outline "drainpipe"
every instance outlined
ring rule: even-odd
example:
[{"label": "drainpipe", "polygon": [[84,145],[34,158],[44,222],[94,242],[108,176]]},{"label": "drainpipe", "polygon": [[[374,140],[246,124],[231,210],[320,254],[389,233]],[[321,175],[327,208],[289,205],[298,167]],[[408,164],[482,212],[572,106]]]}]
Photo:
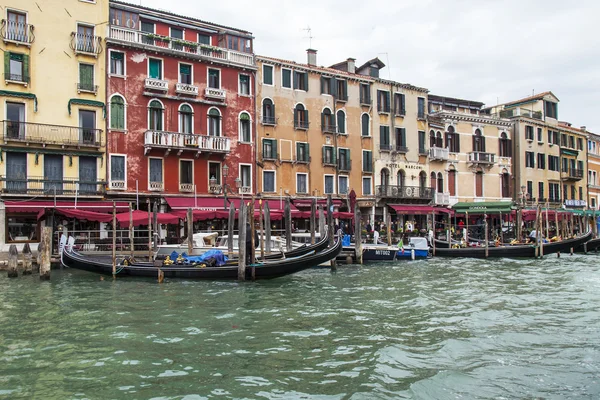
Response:
[{"label": "drainpipe", "polygon": [[[256,102],[257,92],[257,74],[254,70],[251,75],[254,83],[254,90],[250,98],[253,103],[251,109],[255,110],[254,117],[252,120],[252,126],[253,128],[252,133],[254,136],[254,138],[251,137],[251,145],[253,148],[253,157],[252,164],[257,166],[253,169],[253,186],[257,189],[258,168],[257,159],[258,161],[257,153],[258,145],[257,147],[258,133],[258,123],[257,119],[260,114],[260,110],[258,110],[258,103]],[[258,191],[253,188],[253,192],[255,195]],[[239,141],[239,135],[238,138]]]}]

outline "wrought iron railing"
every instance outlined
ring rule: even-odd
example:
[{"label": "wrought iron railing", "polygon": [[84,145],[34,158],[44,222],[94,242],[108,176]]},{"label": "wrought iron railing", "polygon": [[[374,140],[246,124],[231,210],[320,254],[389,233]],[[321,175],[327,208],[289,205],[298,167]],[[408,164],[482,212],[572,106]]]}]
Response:
[{"label": "wrought iron railing", "polygon": [[24,23],[2,19],[1,24],[0,31],[0,35],[4,41],[16,42],[16,43],[28,45],[34,42],[36,36],[33,34],[34,26],[30,24]]},{"label": "wrought iron railing", "polygon": [[325,133],[336,133],[336,124],[326,123],[322,126],[322,131]]},{"label": "wrought iron railing", "polygon": [[100,147],[103,145],[102,129],[96,129],[65,126],[12,121],[2,120],[3,130],[3,137],[5,142],[12,141],[19,141],[31,143],[81,146]]},{"label": "wrought iron railing", "polygon": [[98,55],[103,51],[102,44],[102,38],[98,36],[80,33],[72,32],[71,35],[71,44],[70,42],[71,49],[75,51],[75,53],[80,53]]},{"label": "wrought iron railing", "polygon": [[105,193],[106,186],[106,182],[102,181],[89,181],[65,179],[50,179],[43,177],[35,177],[18,178],[6,176],[0,176],[0,181],[2,188],[2,193],[9,194],[22,194],[43,196],[66,195],[73,195],[77,194],[82,196],[91,195],[101,195]]},{"label": "wrought iron railing", "polygon": [[261,119],[261,123],[264,125],[273,125],[273,126],[277,124],[277,118],[273,116],[263,116]]},{"label": "wrought iron railing", "polygon": [[4,80],[6,81],[10,81],[23,83],[28,84],[30,81],[30,77],[24,74],[17,74],[5,73],[4,76]]},{"label": "wrought iron railing", "polygon": [[300,120],[294,120],[294,128],[297,129],[308,130],[309,128],[309,123],[308,121]]},{"label": "wrought iron railing", "polygon": [[91,83],[78,83],[77,86],[78,93],[83,91],[84,92],[91,92],[95,94],[98,92],[98,85],[95,85]]},{"label": "wrought iron railing", "polygon": [[407,199],[433,200],[434,195],[434,191],[431,187],[412,186],[390,185],[380,185],[376,187],[376,196],[382,198]]},{"label": "wrought iron railing", "polygon": [[582,169],[574,168],[570,168],[566,171],[566,175],[565,178],[574,180],[578,180],[582,179],[584,175],[584,171]]}]

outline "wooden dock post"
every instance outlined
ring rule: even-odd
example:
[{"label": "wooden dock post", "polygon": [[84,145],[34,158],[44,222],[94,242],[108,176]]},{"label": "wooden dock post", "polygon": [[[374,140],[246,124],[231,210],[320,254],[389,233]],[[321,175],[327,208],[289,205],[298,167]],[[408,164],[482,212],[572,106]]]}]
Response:
[{"label": "wooden dock post", "polygon": [[193,245],[194,247],[193,238],[193,213],[192,208],[188,208],[187,213],[187,232],[188,252],[188,256],[191,256],[193,252]]},{"label": "wooden dock post", "polygon": [[133,215],[133,207],[131,201],[129,204],[129,228],[130,248],[130,254],[132,261],[134,258],[134,236]]},{"label": "wooden dock post", "polygon": [[540,228],[539,236],[539,254],[540,258],[543,258],[544,254],[544,239],[541,234],[541,232],[543,225],[543,215],[541,205],[540,206],[540,214],[539,216],[540,220],[539,224]]},{"label": "wooden dock post", "polygon": [[18,277],[18,252],[16,247],[13,243],[9,248],[8,269],[8,276],[9,278],[13,278]]},{"label": "wooden dock post", "polygon": [[388,211],[386,223],[386,229],[388,246],[390,246],[392,245],[392,241],[391,222],[391,216]]},{"label": "wooden dock post", "polygon": [[113,279],[116,278],[116,204],[113,200],[113,208],[112,229],[112,273]]},{"label": "wooden dock post", "polygon": [[315,244],[316,240],[316,211],[317,213],[316,204],[316,200],[314,197],[312,200],[311,198],[310,224],[311,240],[311,244]]},{"label": "wooden dock post", "polygon": [[247,217],[250,227],[251,239],[250,237],[251,249],[252,249],[249,258],[252,265],[255,263],[255,257],[256,253],[255,251],[256,247],[255,238],[255,234],[256,232],[254,224],[254,213],[255,197],[256,196],[252,195],[250,204],[247,210]]},{"label": "wooden dock post", "polygon": [[[436,248],[435,241],[436,237],[435,232],[435,213],[436,212],[432,211],[432,221],[434,221],[433,224],[433,230],[432,244],[431,242],[432,248],[432,253],[434,257],[436,254]],[[451,248],[452,246],[452,237],[448,238],[449,247]],[[400,240],[404,241],[402,236]],[[462,231],[461,234],[462,236]]]},{"label": "wooden dock post", "polygon": [[150,201],[151,200],[147,199],[148,213],[148,261],[152,261],[152,223],[151,212]]},{"label": "wooden dock post", "polygon": [[535,258],[539,258],[539,239],[541,235],[539,223],[540,221],[540,209],[539,204],[536,208],[536,215],[534,224],[534,228],[536,233],[535,244]]},{"label": "wooden dock post", "polygon": [[[265,252],[264,243],[265,245],[264,232],[264,227],[263,210],[262,199],[260,199],[259,202],[259,220],[260,236],[259,240],[260,244],[260,249],[261,261],[264,260]],[[253,268],[253,272],[254,274],[254,270]]]},{"label": "wooden dock post", "polygon": [[292,222],[291,217],[291,209],[290,200],[289,196],[285,199],[284,214],[285,227],[286,245],[286,250],[291,252],[292,248],[292,241],[291,232],[292,234],[291,226]]},{"label": "wooden dock post", "polygon": [[[356,261],[359,265],[363,263],[362,252],[362,228],[361,213],[359,208],[356,204],[354,214],[355,230],[354,228],[355,236],[355,255]],[[314,223],[314,217],[313,220]]]},{"label": "wooden dock post", "polygon": [[42,231],[41,250],[40,276],[40,280],[50,280],[51,266],[51,248],[50,244],[52,235],[52,227],[44,227]]},{"label": "wooden dock post", "polygon": [[26,243],[23,248],[23,275],[31,275],[32,273],[32,254],[31,249],[29,245],[29,243]]},{"label": "wooden dock post", "polygon": [[272,250],[271,247],[271,226],[270,211],[270,207],[268,202],[266,202],[264,208],[264,221],[266,229],[265,230],[265,250],[267,254],[270,254]]},{"label": "wooden dock post", "polygon": [[[329,243],[329,247],[333,246],[334,242],[334,236],[333,213],[332,209],[333,207],[332,197],[330,193],[327,197],[327,221],[328,225]],[[337,269],[335,257],[330,261],[331,266],[331,270],[334,271]],[[341,237],[338,239],[341,240]]]},{"label": "wooden dock post", "polygon": [[318,218],[319,218],[318,222],[319,234],[322,239],[325,235],[325,219],[323,207],[324,206],[320,205],[318,207]]},{"label": "wooden dock post", "polygon": [[240,205],[238,216],[238,257],[238,280],[243,281],[245,280],[246,260],[246,226],[245,226],[247,218],[246,213],[247,208],[245,203],[243,201]]},{"label": "wooden dock post", "polygon": [[546,238],[549,239],[549,218],[548,211],[548,207],[547,205],[545,212],[545,230]]},{"label": "wooden dock post", "polygon": [[39,273],[40,271],[41,262],[42,250],[42,243],[40,240],[40,243],[38,243],[36,259],[36,262],[34,266],[33,267],[33,272],[35,273]]},{"label": "wooden dock post", "polygon": [[[466,218],[465,216],[466,221],[465,224],[466,228],[465,235],[465,244],[468,248],[468,239],[469,219],[469,215],[467,210],[465,213]],[[451,247],[451,243],[449,243],[450,245]]]},{"label": "wooden dock post", "polygon": [[489,255],[489,239],[488,228],[487,215],[485,215],[484,226],[484,230],[485,250],[485,258],[487,259]]},{"label": "wooden dock post", "polygon": [[233,202],[230,202],[229,207],[228,230],[228,258],[232,259],[233,255],[233,247],[234,241],[233,239],[234,235],[235,213],[235,206]]}]

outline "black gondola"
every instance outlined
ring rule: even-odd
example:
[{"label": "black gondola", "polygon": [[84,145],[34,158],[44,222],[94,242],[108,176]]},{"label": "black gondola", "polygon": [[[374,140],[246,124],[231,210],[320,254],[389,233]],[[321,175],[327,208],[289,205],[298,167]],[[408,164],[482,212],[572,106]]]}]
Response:
[{"label": "black gondola", "polygon": [[575,252],[582,253],[587,249],[587,252],[597,252],[598,249],[600,249],[600,238],[594,238],[596,239],[592,239],[585,243],[586,247],[584,248],[583,244],[579,246],[579,247],[575,249]]},{"label": "black gondola", "polygon": [[[199,267],[180,265],[175,264],[166,266],[160,266],[147,263],[133,263],[129,265],[117,265],[118,276],[157,277],[159,268],[163,273],[165,278],[197,279],[214,280],[235,280],[238,276],[238,265],[227,265],[219,267]],[[255,266],[255,279],[271,279],[295,273],[329,261],[335,258],[342,250],[341,240],[337,239],[334,246],[318,252],[312,252],[301,256],[276,260],[267,260]],[[73,250],[69,251],[65,248],[61,255],[61,261],[64,266],[105,275],[112,275],[112,263],[107,263],[106,261],[83,255]],[[251,279],[252,267],[246,267],[246,279]]]},{"label": "black gondola", "polygon": [[[488,258],[533,258],[536,254],[536,249],[534,245],[520,245],[489,247],[487,248]],[[436,241],[435,257],[459,257],[482,258],[486,258],[486,247],[448,248],[448,242],[444,242],[447,248],[437,246],[440,241]],[[591,231],[577,238],[543,244],[543,255],[561,252],[569,252],[571,248],[575,249],[589,241],[592,235]]]}]

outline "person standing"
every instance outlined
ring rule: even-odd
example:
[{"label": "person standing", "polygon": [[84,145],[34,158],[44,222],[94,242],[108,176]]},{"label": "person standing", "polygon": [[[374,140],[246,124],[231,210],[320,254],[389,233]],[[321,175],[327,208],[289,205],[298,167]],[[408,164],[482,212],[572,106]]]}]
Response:
[{"label": "person standing", "polygon": [[374,230],[373,235],[373,242],[374,244],[378,244],[379,240],[379,234],[378,230]]}]

